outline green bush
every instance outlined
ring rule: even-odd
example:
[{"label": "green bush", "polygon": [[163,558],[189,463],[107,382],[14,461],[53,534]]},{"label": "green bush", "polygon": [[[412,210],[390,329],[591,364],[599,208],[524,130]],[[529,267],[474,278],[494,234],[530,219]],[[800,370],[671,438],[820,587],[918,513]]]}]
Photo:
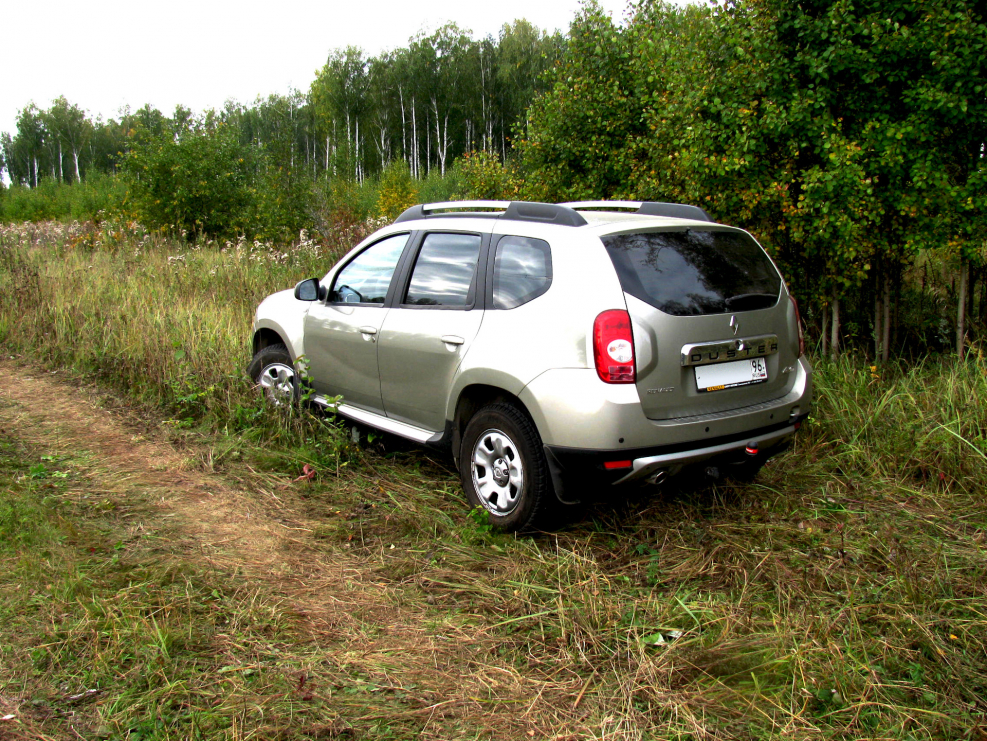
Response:
[{"label": "green bush", "polygon": [[126,186],[122,180],[111,175],[97,174],[77,184],[61,183],[49,178],[42,180],[36,189],[21,185],[13,185],[0,199],[0,221],[11,222],[57,220],[99,220],[101,215],[119,213],[125,198]]},{"label": "green bush", "polygon": [[521,184],[515,172],[503,164],[496,154],[482,151],[473,151],[465,154],[455,165],[458,198],[472,199],[514,200],[520,198]]},{"label": "green bush", "polygon": [[423,179],[418,182],[418,199],[420,203],[428,203],[443,202],[453,200],[460,189],[460,169],[455,165],[449,168],[444,176],[437,170],[433,170]]},{"label": "green bush", "polygon": [[260,172],[256,192],[256,220],[250,232],[255,236],[282,242],[289,242],[298,236],[300,230],[311,225],[311,211],[313,199],[313,182],[311,177],[297,171],[275,166],[270,161],[266,161]]},{"label": "green bush", "polygon": [[131,149],[124,159],[124,168],[129,184],[129,204],[143,224],[149,227],[188,235],[223,236],[252,230],[257,204],[258,164],[251,148],[241,143],[237,130],[222,124],[209,125],[203,122],[192,122],[176,132],[166,130],[156,135],[141,129],[136,136]]},{"label": "green bush", "polygon": [[393,220],[400,215],[404,210],[418,202],[419,192],[418,184],[412,177],[407,163],[401,159],[390,162],[381,175],[378,190],[377,214]]}]

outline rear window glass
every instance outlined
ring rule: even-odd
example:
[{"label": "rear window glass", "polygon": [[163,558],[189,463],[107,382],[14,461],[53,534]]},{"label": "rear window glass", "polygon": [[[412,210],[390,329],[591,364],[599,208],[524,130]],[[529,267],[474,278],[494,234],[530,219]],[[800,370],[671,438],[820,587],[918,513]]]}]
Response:
[{"label": "rear window glass", "polygon": [[552,278],[551,252],[548,243],[543,240],[516,236],[505,236],[498,241],[496,252],[493,281],[493,306],[498,309],[512,309],[524,304],[544,294],[549,288]]},{"label": "rear window glass", "polygon": [[759,245],[746,234],[737,232],[689,230],[682,232],[660,232],[604,236],[603,241],[614,265],[624,291],[668,314],[682,316],[735,312],[769,308],[776,304],[780,293],[781,277]]}]

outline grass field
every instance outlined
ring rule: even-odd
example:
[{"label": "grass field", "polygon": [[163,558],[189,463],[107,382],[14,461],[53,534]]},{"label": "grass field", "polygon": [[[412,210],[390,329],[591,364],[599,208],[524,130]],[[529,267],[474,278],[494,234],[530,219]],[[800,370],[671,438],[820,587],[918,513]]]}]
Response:
[{"label": "grass field", "polygon": [[[0,338],[4,354],[0,415],[6,433],[0,446],[0,709],[0,738],[185,738],[892,739],[987,739],[987,364],[981,358],[871,367],[853,357],[817,365],[814,417],[791,451],[770,464],[754,485],[636,490],[586,506],[558,531],[520,539],[492,534],[469,512],[450,463],[388,438],[356,446],[333,422],[304,414],[278,418],[259,403],[245,378],[251,316],[260,297],[325,270],[353,236],[340,235],[338,245],[179,245],[122,225],[96,228],[52,224],[5,228],[0,237]],[[204,490],[236,482],[239,506],[254,515],[237,525],[258,535],[284,521],[291,532],[240,565],[219,539],[191,548],[194,508],[165,513],[153,455],[143,478],[85,435],[87,419],[76,420],[77,435],[26,421],[32,394],[13,399],[20,372],[58,371],[56,389],[75,410],[84,398],[115,409],[125,439],[154,438],[184,456]],[[307,463],[316,478],[292,483]]]}]

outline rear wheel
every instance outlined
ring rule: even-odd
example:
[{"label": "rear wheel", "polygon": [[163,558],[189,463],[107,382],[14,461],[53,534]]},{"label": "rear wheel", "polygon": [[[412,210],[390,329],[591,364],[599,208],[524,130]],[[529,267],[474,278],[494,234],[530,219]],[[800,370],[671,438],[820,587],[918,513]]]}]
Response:
[{"label": "rear wheel", "polygon": [[542,521],[554,500],[548,467],[537,430],[528,416],[514,405],[496,402],[482,408],[470,419],[463,436],[459,465],[462,482],[470,503],[485,508],[492,527],[501,531],[517,531],[535,528]]},{"label": "rear wheel", "polygon": [[256,353],[248,369],[249,374],[254,382],[267,399],[276,407],[289,407],[299,399],[298,382],[293,363],[285,345],[278,343],[263,348]]}]

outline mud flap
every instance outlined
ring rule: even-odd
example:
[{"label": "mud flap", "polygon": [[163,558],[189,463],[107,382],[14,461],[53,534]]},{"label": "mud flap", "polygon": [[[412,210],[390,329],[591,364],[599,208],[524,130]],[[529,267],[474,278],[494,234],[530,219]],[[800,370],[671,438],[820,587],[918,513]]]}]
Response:
[{"label": "mud flap", "polygon": [[568,497],[562,467],[553,453],[548,446],[543,446],[544,451],[552,482],[555,495],[559,502],[566,505],[576,505],[581,503],[581,499]]}]

